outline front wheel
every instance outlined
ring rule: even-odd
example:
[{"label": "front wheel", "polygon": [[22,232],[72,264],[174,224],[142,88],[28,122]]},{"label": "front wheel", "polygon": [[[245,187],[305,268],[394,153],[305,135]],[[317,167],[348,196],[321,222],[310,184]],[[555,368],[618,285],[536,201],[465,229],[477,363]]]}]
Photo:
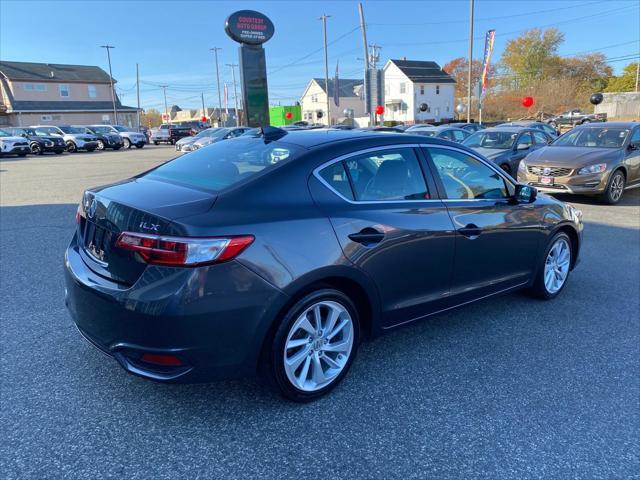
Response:
[{"label": "front wheel", "polygon": [[612,175],[610,179],[607,187],[603,194],[600,197],[602,202],[611,205],[618,203],[621,199],[623,195],[626,183],[624,173],[620,170],[616,170]]},{"label": "front wheel", "polygon": [[43,149],[38,142],[32,144],[30,149],[32,154],[37,155],[42,155],[43,153]]},{"label": "front wheel", "polygon": [[77,152],[77,147],[73,141],[70,141],[66,142],[67,151],[70,153],[74,153]]},{"label": "front wheel", "polygon": [[290,308],[284,317],[274,337],[270,354],[270,372],[280,392],[289,399],[300,402],[307,402],[323,396],[335,387],[346,374],[355,357],[360,336],[360,327],[358,313],[352,301],[342,292],[330,288],[318,290],[307,295]]},{"label": "front wheel", "polygon": [[559,232],[552,238],[547,247],[541,265],[539,265],[535,281],[529,292],[535,297],[546,300],[554,298],[560,293],[566,284],[570,271],[573,256],[571,240],[566,233]]},{"label": "front wheel", "polygon": [[128,149],[131,148],[131,143],[129,139],[128,138],[124,138],[123,141],[123,147],[124,149]]},{"label": "front wheel", "polygon": [[97,149],[99,150],[103,150],[105,149],[105,145],[103,141],[102,140],[98,140],[97,145]]}]

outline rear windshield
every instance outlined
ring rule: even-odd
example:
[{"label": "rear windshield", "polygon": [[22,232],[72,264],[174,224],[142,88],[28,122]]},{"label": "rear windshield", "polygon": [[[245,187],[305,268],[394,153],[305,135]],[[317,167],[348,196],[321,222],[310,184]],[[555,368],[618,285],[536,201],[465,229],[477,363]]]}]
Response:
[{"label": "rear windshield", "polygon": [[552,146],[594,147],[597,148],[618,148],[622,146],[630,130],[624,128],[594,127],[585,127],[587,128],[576,129],[568,132],[557,139],[553,142]]},{"label": "rear windshield", "polygon": [[266,142],[261,138],[237,138],[216,143],[186,154],[160,166],[144,176],[145,178],[169,181],[214,191],[222,190],[255,175],[280,163],[289,161],[299,156],[303,149],[297,146],[277,141]]}]

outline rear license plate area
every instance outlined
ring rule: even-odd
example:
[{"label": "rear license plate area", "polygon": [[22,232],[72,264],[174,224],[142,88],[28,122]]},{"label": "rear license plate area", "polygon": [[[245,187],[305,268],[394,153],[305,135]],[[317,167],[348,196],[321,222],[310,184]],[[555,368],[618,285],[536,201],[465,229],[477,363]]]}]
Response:
[{"label": "rear license plate area", "polygon": [[94,260],[106,264],[107,255],[112,239],[112,233],[108,230],[92,222],[87,220],[85,224],[83,239],[84,249]]}]

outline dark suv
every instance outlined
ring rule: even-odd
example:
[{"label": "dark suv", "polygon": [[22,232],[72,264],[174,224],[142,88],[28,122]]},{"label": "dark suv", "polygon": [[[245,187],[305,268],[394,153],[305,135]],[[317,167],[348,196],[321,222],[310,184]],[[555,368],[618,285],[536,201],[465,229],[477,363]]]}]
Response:
[{"label": "dark suv", "polygon": [[76,214],[77,229],[65,255],[66,303],[81,334],[132,373],[157,381],[192,382],[264,372],[286,397],[301,401],[310,400],[330,391],[349,370],[362,337],[375,337],[394,328],[490,296],[525,288],[542,299],[552,299],[561,292],[579,256],[582,228],[581,213],[573,207],[518,184],[495,165],[462,145],[418,135],[332,130],[294,131],[266,128],[253,135],[218,142],[182,156],[126,181],[86,191]]},{"label": "dark suv", "polygon": [[30,149],[32,154],[40,155],[47,152],[52,152],[58,154],[62,154],[66,149],[64,138],[58,135],[48,135],[44,133],[38,133],[35,129],[27,127],[14,127],[12,128],[5,128],[5,130],[15,136],[20,136],[29,140]]}]

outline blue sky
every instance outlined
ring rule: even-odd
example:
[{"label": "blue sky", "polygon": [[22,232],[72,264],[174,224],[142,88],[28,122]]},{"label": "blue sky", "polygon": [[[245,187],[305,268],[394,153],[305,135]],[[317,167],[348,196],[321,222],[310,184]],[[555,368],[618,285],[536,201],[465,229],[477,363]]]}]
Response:
[{"label": "blue sky", "polygon": [[[204,92],[207,107],[218,105],[212,47],[218,45],[222,80],[231,83],[231,71],[225,64],[238,62],[238,47],[223,31],[224,20],[231,12],[246,8],[260,11],[271,18],[277,28],[274,37],[265,44],[271,103],[291,103],[300,96],[309,79],[324,75],[320,14],[328,14],[329,70],[332,76],[338,60],[342,78],[362,76],[362,45],[356,1],[183,1],[179,0],[115,1],[58,1],[0,0],[0,59],[7,60],[97,65],[107,70],[106,52],[98,46],[108,43],[117,47],[112,52],[113,72],[123,104],[135,105],[135,64],[140,63],[142,108],[163,108],[162,91],[155,84],[168,84],[168,102],[183,107],[200,107],[200,93]],[[566,35],[560,53],[564,55],[601,51],[612,60],[611,64],[618,72],[630,61],[619,58],[640,52],[640,0],[475,0],[474,58],[482,58],[485,30],[496,28],[494,59],[498,59],[507,40],[530,28],[556,26]],[[442,65],[454,58],[467,55],[468,23],[468,0],[365,1],[368,42],[382,45],[381,61],[402,56],[417,60],[433,60]]]}]

